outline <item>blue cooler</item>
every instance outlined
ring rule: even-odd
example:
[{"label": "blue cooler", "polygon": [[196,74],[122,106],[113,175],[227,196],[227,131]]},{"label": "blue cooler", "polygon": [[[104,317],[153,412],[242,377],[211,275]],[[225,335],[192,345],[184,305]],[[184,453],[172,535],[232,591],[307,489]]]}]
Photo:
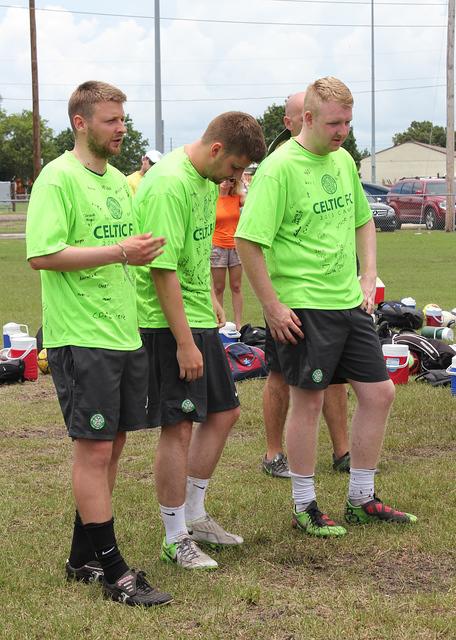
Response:
[{"label": "blue cooler", "polygon": [[219,329],[219,335],[224,346],[238,342],[240,338],[240,334],[238,330],[237,332],[236,325],[232,322],[226,322],[225,326]]}]

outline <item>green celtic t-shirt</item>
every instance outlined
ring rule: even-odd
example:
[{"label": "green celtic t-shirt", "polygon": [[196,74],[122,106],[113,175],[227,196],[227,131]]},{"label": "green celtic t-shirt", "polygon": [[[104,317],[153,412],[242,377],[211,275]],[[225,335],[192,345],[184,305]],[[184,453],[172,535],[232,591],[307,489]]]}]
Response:
[{"label": "green celtic t-shirt", "polygon": [[212,328],[217,326],[211,299],[210,258],[213,231],[215,226],[215,211],[218,192],[217,186],[200,175],[193,166],[183,148],[179,148],[166,156],[145,174],[134,200],[134,208],[141,233],[150,232],[155,236],[165,236],[164,253],[147,266],[137,269],[138,317],[140,328],[163,328],[169,326],[160,305],[150,272],[151,267],[175,271],[180,283],[186,317],[191,328]]},{"label": "green celtic t-shirt", "polygon": [[[138,232],[132,210],[130,190],[124,176],[116,169],[108,164],[106,174],[100,176],[85,168],[71,152],[65,152],[62,156],[46,165],[34,184],[27,214],[27,258],[49,255],[70,247],[90,247],[111,245]],[[131,268],[129,279],[121,263],[94,268],[68,272],[41,270],[43,313],[43,338],[45,347],[56,347],[68,345],[119,350],[134,350],[142,346],[138,332],[134,272]]]},{"label": "green celtic t-shirt", "polygon": [[356,271],[355,229],[367,223],[371,217],[371,211],[359,180],[354,162],[349,154],[343,149],[321,156],[313,154],[303,148],[295,139],[290,139],[262,162],[251,185],[235,236],[262,245],[271,280],[279,300],[290,308],[343,309],[355,308],[363,299]]}]

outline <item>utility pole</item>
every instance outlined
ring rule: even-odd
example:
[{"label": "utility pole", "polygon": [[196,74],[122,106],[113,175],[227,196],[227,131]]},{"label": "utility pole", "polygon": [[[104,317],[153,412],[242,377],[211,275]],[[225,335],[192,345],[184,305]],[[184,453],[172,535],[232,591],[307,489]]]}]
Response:
[{"label": "utility pole", "polygon": [[375,128],[375,59],[374,36],[374,0],[371,0],[371,181],[376,184],[376,161]]},{"label": "utility pole", "polygon": [[161,65],[160,42],[160,0],[155,0],[154,11],[155,43],[154,52],[155,50],[155,146],[157,150],[163,153],[164,151],[164,136],[162,114],[161,89]]},{"label": "utility pole", "polygon": [[33,180],[35,181],[39,174],[41,169],[41,153],[40,130],[39,100],[38,79],[37,49],[36,44],[35,1],[36,0],[29,0],[30,35],[31,57],[32,91],[32,111],[33,133]]},{"label": "utility pole", "polygon": [[447,192],[445,222],[445,232],[454,231],[455,227],[455,207],[454,184],[455,180],[454,163],[454,155],[455,151],[454,142],[454,51],[455,29],[455,0],[448,0],[448,7],[447,51],[447,130],[446,153],[446,172]]}]

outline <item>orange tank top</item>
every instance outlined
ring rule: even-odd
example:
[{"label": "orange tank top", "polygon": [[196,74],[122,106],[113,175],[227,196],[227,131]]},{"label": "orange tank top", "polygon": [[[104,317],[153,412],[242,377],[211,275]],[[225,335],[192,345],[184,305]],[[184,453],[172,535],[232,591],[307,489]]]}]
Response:
[{"label": "orange tank top", "polygon": [[234,236],[238,223],[240,215],[240,195],[231,195],[229,196],[219,196],[216,205],[216,224],[212,244],[216,246],[229,249],[235,247]]}]

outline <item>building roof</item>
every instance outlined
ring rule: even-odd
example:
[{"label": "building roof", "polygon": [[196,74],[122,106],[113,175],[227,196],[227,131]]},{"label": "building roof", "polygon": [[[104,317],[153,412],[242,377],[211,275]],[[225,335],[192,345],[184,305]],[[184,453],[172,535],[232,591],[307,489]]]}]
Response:
[{"label": "building roof", "polygon": [[[406,141],[408,142],[401,143],[397,145],[393,145],[389,147],[376,152],[376,156],[381,154],[392,149],[400,147],[404,145],[409,144],[415,145],[429,149],[445,155],[446,155],[446,147],[440,147],[442,146],[428,144],[416,141]],[[371,157],[370,155],[362,159],[364,160]]]}]

